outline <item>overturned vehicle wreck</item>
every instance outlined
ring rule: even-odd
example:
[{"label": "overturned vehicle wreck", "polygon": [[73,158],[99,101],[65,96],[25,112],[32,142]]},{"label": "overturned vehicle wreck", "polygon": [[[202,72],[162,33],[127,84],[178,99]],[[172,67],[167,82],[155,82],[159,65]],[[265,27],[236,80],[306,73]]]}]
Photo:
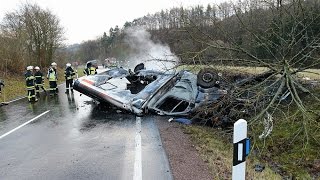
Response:
[{"label": "overturned vehicle wreck", "polygon": [[[185,70],[177,72],[166,72],[150,70],[146,70],[143,64],[138,64],[134,70],[134,72],[120,68],[111,69],[99,74],[87,76],[77,79],[74,84],[74,89],[102,103],[107,103],[140,116],[150,112],[161,115],[178,116],[189,116],[193,122],[198,123],[200,122],[211,125],[226,125],[233,122],[239,117],[243,117],[252,114],[253,106],[264,106],[261,100],[257,101],[252,101],[253,94],[245,89],[247,84],[255,84],[270,78],[273,73],[269,71],[255,76],[240,76],[237,74],[232,77],[232,83],[226,81],[226,77],[222,73],[209,68],[201,69],[197,75]],[[239,94],[237,90],[238,86],[245,90]],[[275,90],[271,89],[267,91],[272,92]]]},{"label": "overturned vehicle wreck", "polygon": [[219,88],[221,82],[219,74],[209,69],[203,69],[196,75],[188,71],[170,72],[164,72],[144,69],[144,64],[138,64],[134,70],[134,72],[120,68],[116,68],[108,70],[99,74],[82,77],[76,80],[74,84],[74,89],[102,103],[108,103],[120,108],[134,113],[138,115],[142,115],[149,112],[153,112],[162,115],[182,116],[189,115],[197,109],[207,104],[216,102],[227,93],[226,89]]}]

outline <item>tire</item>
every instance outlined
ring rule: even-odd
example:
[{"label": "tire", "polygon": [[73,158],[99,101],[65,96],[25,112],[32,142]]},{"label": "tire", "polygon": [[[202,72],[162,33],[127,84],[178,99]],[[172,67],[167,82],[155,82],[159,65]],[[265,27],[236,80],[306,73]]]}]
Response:
[{"label": "tire", "polygon": [[200,70],[200,71],[197,75],[197,85],[203,88],[210,88],[216,86],[219,82],[219,78],[217,73],[212,70],[214,69],[207,68]]},{"label": "tire", "polygon": [[139,71],[145,68],[145,67],[143,63],[139,63],[141,64],[136,65],[134,69],[134,73],[138,73],[138,71]]}]

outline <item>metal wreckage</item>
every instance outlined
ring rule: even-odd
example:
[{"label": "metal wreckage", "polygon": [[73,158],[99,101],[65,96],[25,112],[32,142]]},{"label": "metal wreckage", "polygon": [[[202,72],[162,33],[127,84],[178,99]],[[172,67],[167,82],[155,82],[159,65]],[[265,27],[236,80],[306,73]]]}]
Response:
[{"label": "metal wreckage", "polygon": [[[167,72],[151,70],[146,70],[143,63],[136,65],[133,71],[120,68],[111,69],[96,75],[85,76],[78,79],[74,82],[74,89],[88,96],[101,103],[105,103],[113,105],[120,109],[128,111],[140,116],[151,112],[159,115],[178,116],[184,116],[195,117],[199,119],[204,118],[203,114],[197,112],[202,112],[209,107],[219,107],[213,111],[217,114],[210,114],[210,117],[216,117],[209,121],[214,124],[230,121],[230,117],[226,118],[225,113],[221,113],[221,106],[227,107],[232,104],[233,99],[227,98],[230,93],[231,87],[223,79],[223,75],[209,68],[202,69],[198,74],[194,74],[188,71],[183,70],[178,72]],[[236,85],[241,86],[255,81],[260,81],[270,76],[272,74],[267,72],[257,76],[242,78],[236,76]],[[236,102],[242,105],[245,100],[237,97]],[[239,110],[239,112],[245,112],[245,110]],[[230,114],[231,110],[229,108],[228,113]],[[208,112],[204,115],[209,116]]]}]

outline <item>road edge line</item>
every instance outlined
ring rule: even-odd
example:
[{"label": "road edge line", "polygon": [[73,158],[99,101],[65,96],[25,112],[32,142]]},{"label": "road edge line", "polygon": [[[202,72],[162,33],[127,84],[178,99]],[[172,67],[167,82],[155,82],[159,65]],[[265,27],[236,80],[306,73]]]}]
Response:
[{"label": "road edge line", "polygon": [[4,134],[0,136],[0,140],[1,139],[5,137],[10,134],[26,125],[35,120],[48,113],[49,112],[51,111],[49,110],[46,111],[30,120],[15,128]]},{"label": "road edge line", "polygon": [[141,117],[136,117],[136,128],[135,145],[135,156],[134,169],[134,173],[133,180],[142,180],[142,156],[141,139]]}]

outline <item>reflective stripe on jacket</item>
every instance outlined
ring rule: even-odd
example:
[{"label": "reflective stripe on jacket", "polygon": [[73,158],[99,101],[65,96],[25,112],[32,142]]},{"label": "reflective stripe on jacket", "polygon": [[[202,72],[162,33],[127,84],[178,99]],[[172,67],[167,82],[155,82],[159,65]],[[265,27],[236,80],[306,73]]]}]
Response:
[{"label": "reflective stripe on jacket", "polygon": [[42,73],[43,72],[37,71],[34,76],[35,76],[35,82],[38,86],[39,85],[44,83],[44,77]]}]

